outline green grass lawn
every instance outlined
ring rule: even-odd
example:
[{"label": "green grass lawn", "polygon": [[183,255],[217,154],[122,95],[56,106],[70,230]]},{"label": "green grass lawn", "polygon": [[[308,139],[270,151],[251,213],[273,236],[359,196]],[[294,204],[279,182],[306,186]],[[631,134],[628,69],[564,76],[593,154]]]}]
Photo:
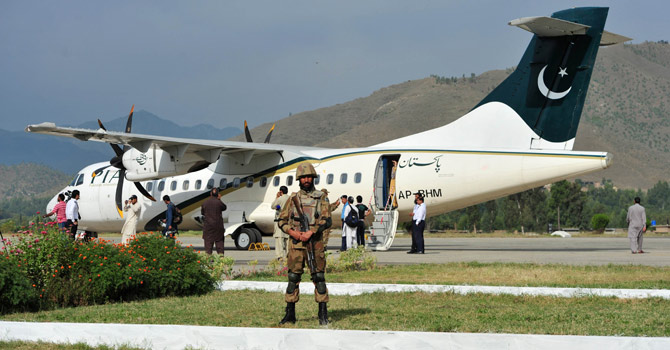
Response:
[{"label": "green grass lawn", "polygon": [[[644,336],[670,336],[670,301],[658,298],[625,300],[613,298],[597,297],[563,298],[476,294],[432,293],[413,292],[409,293],[376,293],[357,296],[332,296],[329,305],[330,329],[457,332],[476,332],[550,334]],[[639,266],[568,266],[564,265],[453,263],[447,264],[389,266],[368,271],[333,273],[326,274],[329,282],[515,285],[524,286],[549,286],[625,288],[669,288],[670,268]],[[148,324],[175,324],[242,327],[277,327],[285,305],[282,294],[256,291],[217,291],[205,295],[181,298],[166,298],[137,302],[62,309],[30,313],[17,313],[0,316],[7,321],[133,323]],[[305,295],[296,307],[298,317],[297,328],[318,328],[317,307],[312,296]],[[285,281],[285,277],[257,277],[256,279]],[[304,283],[309,283],[308,276],[304,275]]]},{"label": "green grass lawn", "polygon": [[[556,264],[463,262],[458,263],[406,265],[386,265],[367,271],[355,271],[332,273],[327,273],[327,280],[331,282],[364,283],[423,284],[460,285],[526,286],[600,288],[647,289],[670,289],[670,267],[656,267],[633,265],[577,266]],[[236,279],[247,280],[286,281],[286,277],[278,276],[271,273],[239,277]]]},{"label": "green grass lawn", "polygon": [[[670,336],[670,301],[656,298],[629,300],[597,297],[567,298],[473,294],[464,296],[451,293],[416,293],[376,293],[357,296],[332,296],[329,303],[330,329],[451,332],[466,332],[624,336]],[[85,322],[143,324],[176,324],[239,327],[277,327],[285,305],[282,294],[256,291],[217,291],[202,296],[179,298],[164,298],[141,302],[113,304],[31,313],[19,313],[2,316],[6,321]],[[311,296],[306,295],[296,306],[298,323],[287,327],[304,328],[319,328],[316,304]]]}]

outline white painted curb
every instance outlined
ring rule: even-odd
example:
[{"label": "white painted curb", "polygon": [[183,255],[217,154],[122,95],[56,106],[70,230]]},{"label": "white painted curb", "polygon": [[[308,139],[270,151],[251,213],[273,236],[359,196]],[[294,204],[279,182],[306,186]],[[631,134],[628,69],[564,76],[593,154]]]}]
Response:
[{"label": "white painted curb", "polygon": [[182,349],[186,348],[207,349],[368,349],[540,349],[544,350],[583,349],[629,350],[636,349],[663,350],[670,349],[670,338],[578,336],[457,333],[333,330],[321,329],[247,328],[168,325],[93,324],[89,323],[48,323],[0,322],[0,340],[45,341],[59,343],[75,343],[82,342],[92,346],[102,345],[115,346],[125,345],[153,349]]},{"label": "white painted curb", "polygon": [[[474,293],[540,296],[569,297],[586,297],[590,296],[611,297],[626,299],[657,298],[670,299],[670,290],[664,289],[616,289],[594,288],[568,288],[483,286],[443,285],[417,285],[395,284],[365,284],[343,283],[327,283],[329,295],[358,295],[366,293],[383,292],[410,292],[443,293],[469,294]],[[259,290],[284,293],[288,282],[227,281],[223,281],[218,284],[218,289],[223,291],[230,290]],[[300,294],[314,294],[314,286],[308,281],[300,284]]]}]

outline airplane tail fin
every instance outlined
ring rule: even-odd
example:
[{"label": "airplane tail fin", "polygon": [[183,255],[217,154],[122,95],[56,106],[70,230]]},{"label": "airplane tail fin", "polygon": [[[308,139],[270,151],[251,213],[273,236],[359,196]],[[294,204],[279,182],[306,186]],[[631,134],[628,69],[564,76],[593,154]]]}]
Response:
[{"label": "airplane tail fin", "polygon": [[394,145],[417,144],[449,146],[450,140],[457,146],[489,147],[502,148],[572,149],[594,64],[599,46],[617,44],[631,39],[604,31],[608,8],[587,7],[570,9],[557,12],[550,17],[529,17],[513,20],[509,24],[535,33],[515,71],[478,104],[472,111],[452,123],[442,127],[382,144],[386,146]]}]

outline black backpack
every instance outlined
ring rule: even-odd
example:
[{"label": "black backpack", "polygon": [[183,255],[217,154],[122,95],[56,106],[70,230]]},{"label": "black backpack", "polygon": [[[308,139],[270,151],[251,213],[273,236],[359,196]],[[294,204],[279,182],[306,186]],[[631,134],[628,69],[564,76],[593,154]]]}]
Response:
[{"label": "black backpack", "polygon": [[180,210],[175,206],[173,206],[173,217],[172,222],[177,225],[182,223],[183,219],[183,217]]},{"label": "black backpack", "polygon": [[350,227],[354,228],[358,226],[359,220],[358,215],[358,211],[356,208],[352,207],[349,213],[346,217],[345,220],[345,224]]}]

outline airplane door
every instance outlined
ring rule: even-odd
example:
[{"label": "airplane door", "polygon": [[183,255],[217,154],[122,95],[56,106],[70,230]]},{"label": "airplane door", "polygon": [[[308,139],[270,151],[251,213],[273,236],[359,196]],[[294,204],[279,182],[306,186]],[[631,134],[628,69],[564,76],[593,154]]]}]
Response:
[{"label": "airplane door", "polygon": [[380,210],[389,210],[397,207],[396,197],[395,180],[397,165],[401,155],[394,154],[396,155],[382,155],[379,159],[375,170],[374,187],[375,206]]}]

